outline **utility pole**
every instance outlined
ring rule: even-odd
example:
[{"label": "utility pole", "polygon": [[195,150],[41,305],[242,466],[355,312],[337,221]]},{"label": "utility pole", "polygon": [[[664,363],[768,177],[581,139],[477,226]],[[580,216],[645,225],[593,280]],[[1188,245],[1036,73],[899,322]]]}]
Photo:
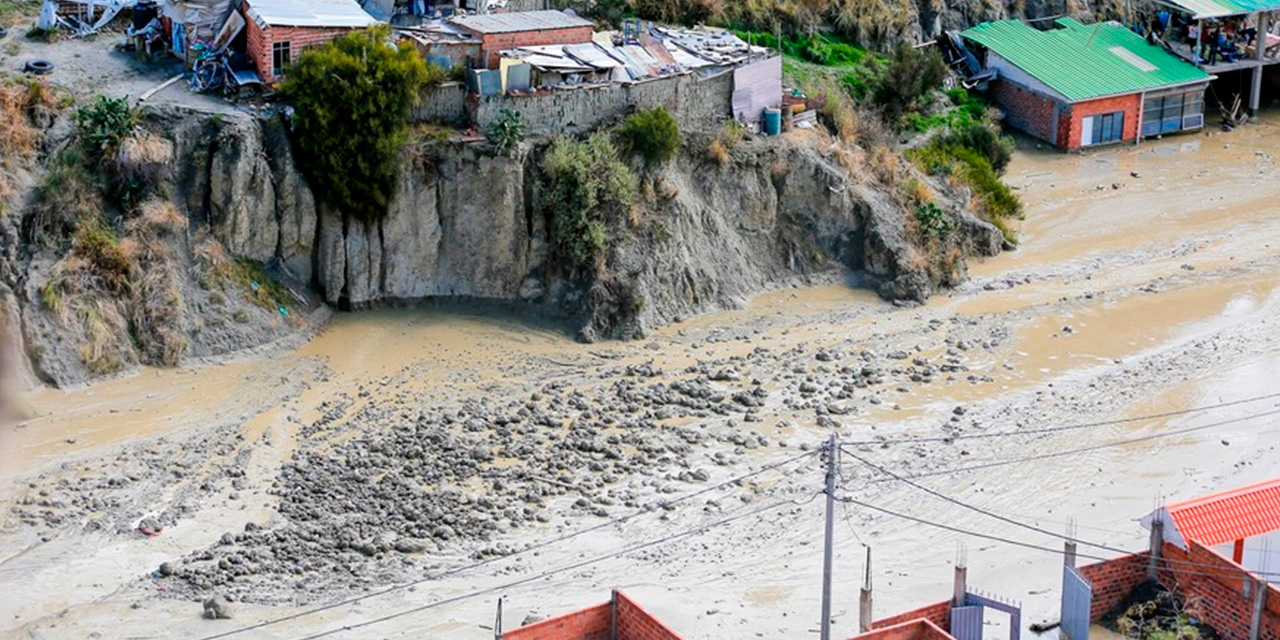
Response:
[{"label": "utility pole", "polygon": [[839,449],[835,432],[830,434],[827,446],[826,505],[822,609],[821,640],[831,640],[831,616],[834,543],[834,508],[838,474],[838,455]]},{"label": "utility pole", "polygon": [[871,563],[871,546],[866,546],[866,560],[864,582],[860,595],[859,628],[859,633],[864,633],[870,630],[873,614],[872,574]]}]

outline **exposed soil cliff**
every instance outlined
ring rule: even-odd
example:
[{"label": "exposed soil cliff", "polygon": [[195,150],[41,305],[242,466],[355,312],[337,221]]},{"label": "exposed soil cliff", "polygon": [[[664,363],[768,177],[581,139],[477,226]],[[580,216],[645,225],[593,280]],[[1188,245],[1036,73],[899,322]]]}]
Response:
[{"label": "exposed soil cliff", "polygon": [[[507,158],[480,146],[422,141],[408,151],[399,193],[385,219],[365,223],[316,201],[293,155],[283,119],[213,116],[168,110],[148,114],[145,129],[170,141],[174,162],[163,189],[166,207],[183,218],[180,224],[155,211],[149,220],[129,220],[117,212],[108,216],[138,259],[124,304],[98,293],[68,305],[48,293],[84,294],[61,280],[72,266],[64,246],[21,243],[12,227],[6,237],[6,284],[16,295],[1,294],[0,337],[15,344],[19,325],[38,376],[60,386],[143,363],[172,364],[194,357],[213,356],[276,340],[307,325],[312,293],[335,307],[352,310],[438,298],[484,299],[524,305],[573,318],[585,339],[637,336],[679,317],[743,304],[751,293],[796,281],[861,273],[889,299],[923,300],[935,286],[953,284],[963,279],[965,255],[997,253],[1001,234],[946,200],[959,233],[926,249],[912,238],[910,215],[892,188],[849,171],[817,135],[745,141],[718,162],[705,154],[708,136],[689,135],[678,159],[659,168],[641,169],[643,194],[629,219],[611,222],[609,247],[588,274],[565,268],[551,254],[547,220],[536,204],[541,147],[535,145]],[[42,195],[34,187],[23,202],[18,219],[31,218]],[[147,343],[157,314],[167,323],[152,344]]]}]

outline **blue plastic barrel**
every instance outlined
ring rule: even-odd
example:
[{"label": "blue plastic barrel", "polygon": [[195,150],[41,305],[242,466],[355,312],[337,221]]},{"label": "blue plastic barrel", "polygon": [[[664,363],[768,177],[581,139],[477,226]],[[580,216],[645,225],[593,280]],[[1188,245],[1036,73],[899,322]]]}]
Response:
[{"label": "blue plastic barrel", "polygon": [[766,108],[764,114],[764,130],[766,135],[777,135],[781,133],[781,110],[776,108]]}]

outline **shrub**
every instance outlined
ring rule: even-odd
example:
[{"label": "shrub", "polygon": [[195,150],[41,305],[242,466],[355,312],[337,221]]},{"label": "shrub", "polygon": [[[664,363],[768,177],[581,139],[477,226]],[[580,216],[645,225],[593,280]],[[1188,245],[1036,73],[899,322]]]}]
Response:
[{"label": "shrub", "polygon": [[919,49],[903,44],[896,48],[884,75],[875,90],[874,100],[891,120],[897,120],[903,113],[916,110],[921,100],[940,87],[948,69],[935,48]]},{"label": "shrub", "polygon": [[648,163],[660,163],[673,157],[682,143],[682,138],[676,121],[663,107],[632,114],[625,119],[619,130],[620,137],[629,145],[631,149],[640,153]]},{"label": "shrub", "polygon": [[577,141],[567,138],[557,138],[548,150],[543,162],[539,198],[539,206],[549,217],[554,250],[574,268],[581,268],[607,247],[607,222],[631,207],[638,194],[638,181],[635,175],[619,158],[616,149],[605,133],[595,133],[587,141]]},{"label": "shrub", "polygon": [[519,112],[503,109],[495,120],[491,122],[486,133],[489,140],[495,147],[500,154],[506,154],[517,147],[525,138],[526,132],[525,124]]},{"label": "shrub", "polygon": [[109,225],[99,217],[82,219],[73,241],[72,250],[78,256],[88,261],[98,276],[110,291],[120,293],[127,289],[131,272],[135,264],[133,257],[128,253]]},{"label": "shrub", "polygon": [[936,138],[930,145],[910,152],[910,157],[921,169],[933,175],[945,176],[968,187],[972,190],[978,210],[993,224],[1003,232],[1007,240],[1014,243],[1016,239],[1008,221],[1022,218],[1022,204],[1015,194],[1000,179],[988,160],[976,150],[961,146],[948,145]]},{"label": "shrub", "polygon": [[314,189],[324,201],[363,220],[375,220],[385,215],[398,179],[400,155],[407,138],[409,113],[429,75],[427,64],[410,44],[388,45],[389,29],[384,26],[355,32],[303,52],[297,63],[290,67],[281,90],[293,101],[296,111],[293,122],[300,153]]},{"label": "shrub", "polygon": [[921,202],[914,207],[914,217],[925,240],[939,240],[945,238],[951,231],[951,224],[944,211],[935,202]]},{"label": "shrub", "polygon": [[985,158],[996,174],[1003,174],[1012,158],[1015,145],[1012,138],[1002,135],[996,124],[980,121],[970,123],[961,127],[955,127],[942,137],[942,144],[955,147],[963,147],[973,150]]},{"label": "shrub", "polygon": [[135,132],[140,121],[140,111],[128,104],[127,98],[111,98],[99,95],[93,102],[78,109],[75,114],[76,127],[82,144],[90,156],[88,160],[95,163],[104,159],[114,158],[124,141]]}]

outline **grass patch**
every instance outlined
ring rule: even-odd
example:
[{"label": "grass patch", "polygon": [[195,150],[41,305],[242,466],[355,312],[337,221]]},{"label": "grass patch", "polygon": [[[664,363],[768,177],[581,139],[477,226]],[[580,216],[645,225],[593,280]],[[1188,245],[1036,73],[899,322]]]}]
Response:
[{"label": "grass patch", "polygon": [[931,145],[909,152],[909,156],[922,170],[931,175],[943,177],[953,182],[967,187],[972,191],[976,210],[1001,231],[1009,242],[1016,243],[1016,234],[1012,228],[1011,221],[1024,219],[1022,203],[1007,185],[1003,183],[987,158],[980,152],[971,148],[946,143],[937,139]]}]

